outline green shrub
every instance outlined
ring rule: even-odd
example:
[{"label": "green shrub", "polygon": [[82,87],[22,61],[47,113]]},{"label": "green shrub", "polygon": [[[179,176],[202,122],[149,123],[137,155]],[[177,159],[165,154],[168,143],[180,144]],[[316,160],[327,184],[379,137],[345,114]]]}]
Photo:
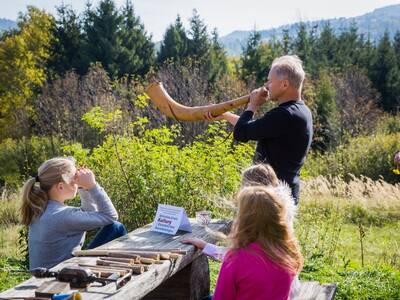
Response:
[{"label": "green shrub", "polygon": [[392,212],[383,210],[372,210],[361,206],[353,205],[349,206],[345,208],[346,210],[345,220],[350,223],[356,224],[360,224],[368,226],[372,225],[380,227],[386,224],[400,220],[399,213]]},{"label": "green shrub", "polygon": [[380,119],[377,125],[376,132],[379,133],[388,134],[399,133],[400,131],[400,114],[396,114],[398,115],[386,115]]},{"label": "green shrub", "polygon": [[176,131],[164,128],[145,131],[142,137],[116,137],[111,134],[107,136],[104,143],[96,148],[89,154],[78,144],[64,148],[65,151],[77,158],[79,162],[87,165],[93,170],[99,182],[103,185],[119,212],[122,220],[128,227],[133,228],[152,221],[159,202],[185,207],[189,216],[194,216],[195,211],[205,209],[213,211],[215,216],[220,215],[222,211],[216,208],[212,199],[218,196],[228,196],[234,193],[238,187],[241,169],[250,164],[253,151],[252,146],[245,144],[236,146],[232,146],[226,132],[220,131],[217,125],[212,127],[204,136],[199,136],[193,144],[180,147],[173,143],[179,137]]},{"label": "green shrub", "polygon": [[382,178],[386,181],[394,183],[398,181],[398,177],[392,171],[393,167],[393,159],[394,155],[400,148],[400,133],[393,134],[378,134],[374,136],[366,136],[353,138],[349,140],[347,144],[339,146],[335,151],[322,155],[318,153],[311,153],[308,157],[305,164],[303,174],[304,176],[315,177],[319,175],[328,176],[342,176],[347,179],[350,173],[358,177],[362,175],[375,180]]},{"label": "green shrub", "polygon": [[23,138],[19,140],[5,139],[0,144],[0,186],[13,189],[18,188],[26,177],[34,175],[41,163],[50,158],[61,154],[61,150],[60,141],[57,139],[34,136],[30,138]]}]

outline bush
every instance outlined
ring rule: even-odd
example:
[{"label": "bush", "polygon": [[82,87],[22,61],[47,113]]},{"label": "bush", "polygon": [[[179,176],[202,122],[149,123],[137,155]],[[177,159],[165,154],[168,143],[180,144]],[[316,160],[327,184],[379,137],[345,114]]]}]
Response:
[{"label": "bush", "polygon": [[92,169],[96,175],[97,180],[103,185],[119,212],[121,220],[131,229],[145,224],[153,220],[158,203],[170,204],[185,207],[189,216],[193,216],[196,211],[206,209],[214,212],[214,217],[220,215],[222,211],[216,207],[212,199],[218,196],[228,196],[234,193],[238,187],[241,169],[250,164],[253,151],[252,147],[248,144],[232,146],[226,132],[222,131],[216,126],[210,126],[209,130],[204,136],[199,136],[193,144],[180,147],[174,144],[174,140],[179,138],[178,132],[167,128],[148,130],[144,132],[143,136],[119,137],[109,134],[102,145],[97,147],[89,154],[83,150],[79,144],[65,148],[65,150]]},{"label": "bush", "polygon": [[0,144],[0,187],[11,189],[15,189],[19,188],[23,180],[28,176],[36,175],[37,169],[41,163],[50,158],[61,154],[61,144],[59,140],[51,138],[34,136],[30,138],[23,138],[19,140],[5,139]]},{"label": "bush", "polygon": [[388,114],[381,118],[378,123],[377,126],[376,132],[386,134],[400,133],[400,114],[394,115],[390,115]]},{"label": "bush", "polygon": [[365,136],[352,138],[345,144],[337,147],[335,151],[322,155],[318,153],[311,153],[307,159],[304,168],[303,175],[313,177],[320,175],[327,176],[342,176],[346,179],[349,179],[349,173],[359,177],[362,175],[375,180],[382,178],[386,181],[393,183],[398,180],[397,176],[392,171],[393,167],[393,156],[400,148],[400,133],[393,134],[377,134],[373,136]]}]

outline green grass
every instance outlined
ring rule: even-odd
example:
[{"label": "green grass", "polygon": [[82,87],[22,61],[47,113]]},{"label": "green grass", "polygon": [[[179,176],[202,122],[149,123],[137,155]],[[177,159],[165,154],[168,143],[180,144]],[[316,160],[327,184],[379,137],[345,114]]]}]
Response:
[{"label": "green grass", "polygon": [[[393,215],[392,210],[384,211],[371,208],[356,216],[352,216],[350,207],[340,207],[332,204],[338,201],[327,202],[314,199],[313,203],[307,202],[302,205],[295,226],[296,234],[302,246],[302,251],[305,258],[304,268],[300,276],[301,280],[314,280],[323,283],[338,283],[338,288],[335,299],[400,299],[400,254],[399,250],[400,238],[400,218],[387,218],[388,214]],[[213,291],[221,264],[210,259],[211,286]],[[359,223],[366,234],[363,239],[364,261],[364,266],[362,266]],[[351,207],[356,207],[355,202]]]},{"label": "green grass", "polygon": [[[311,200],[306,198],[302,201],[295,225],[296,234],[302,247],[302,252],[305,258],[305,265],[300,276],[300,280],[315,280],[325,284],[334,282],[338,284],[336,299],[400,299],[400,216],[397,202],[387,203],[385,209],[378,206],[363,206],[357,201],[353,199],[334,198],[327,199],[320,196],[316,196]],[[5,272],[4,269],[18,269],[23,268],[24,258],[18,246],[18,231],[20,227],[11,221],[4,225],[0,225],[0,269],[0,290],[5,290],[26,279],[26,275],[19,273]],[[214,290],[221,263],[210,260],[211,289]],[[365,234],[363,238],[364,266],[362,266],[360,235],[360,225]],[[3,210],[7,216],[13,216],[9,209]]]},{"label": "green grass", "polygon": [[219,271],[221,267],[221,263],[212,259],[209,259],[210,275],[211,292],[215,291],[215,287],[218,276]]},{"label": "green grass", "polygon": [[8,224],[10,225],[1,225],[0,228],[0,291],[8,289],[25,280],[30,277],[25,273],[16,272],[17,270],[21,270],[25,269],[25,258],[22,250],[18,243],[20,226],[18,225]]},{"label": "green grass", "polygon": [[[364,249],[364,265],[367,267],[373,267],[379,265],[387,265],[400,270],[400,254],[399,250],[400,242],[400,221],[393,222],[382,227],[370,226],[365,228]],[[340,250],[349,259],[358,266],[361,265],[361,253],[359,239],[359,231],[358,226],[350,224],[344,224],[339,244]]]},{"label": "green grass", "polygon": [[[317,231],[314,237],[320,234],[328,235],[325,240],[329,243],[322,246],[322,240],[303,246],[303,252],[306,258],[303,271],[300,275],[300,280],[315,280],[325,284],[334,282],[338,284],[336,299],[400,299],[400,272],[398,244],[400,240],[400,220],[380,227],[372,225],[364,229],[366,235],[363,240],[364,258],[364,268],[362,265],[359,226],[354,224],[340,223],[340,231],[327,231],[325,227],[318,228],[313,224],[303,223],[303,227],[310,225],[310,230]],[[330,241],[337,239],[337,243],[333,245]]]},{"label": "green grass", "polygon": [[0,291],[6,290],[13,287],[18,284],[31,277],[27,273],[19,272],[17,270],[22,270],[23,266],[23,258],[13,257],[0,257]]}]

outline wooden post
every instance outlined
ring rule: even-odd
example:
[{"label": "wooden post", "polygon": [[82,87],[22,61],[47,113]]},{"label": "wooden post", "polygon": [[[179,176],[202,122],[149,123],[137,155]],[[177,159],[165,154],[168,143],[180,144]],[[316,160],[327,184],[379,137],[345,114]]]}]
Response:
[{"label": "wooden post", "polygon": [[210,279],[208,259],[205,255],[201,255],[191,263],[144,297],[143,300],[200,300],[204,297],[208,296],[210,292]]}]

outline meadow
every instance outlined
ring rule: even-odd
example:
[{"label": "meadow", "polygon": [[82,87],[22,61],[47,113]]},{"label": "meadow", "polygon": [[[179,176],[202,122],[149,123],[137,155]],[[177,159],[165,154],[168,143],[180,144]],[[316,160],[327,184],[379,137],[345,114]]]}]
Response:
[{"label": "meadow", "polygon": [[[158,202],[184,207],[190,216],[203,209],[211,210],[215,218],[234,218],[234,211],[228,203],[238,189],[241,171],[251,164],[255,143],[233,144],[224,123],[209,124],[204,133],[195,136],[191,142],[186,142],[180,126],[146,128],[146,123],[138,122],[131,124],[131,130],[136,134],[115,134],[111,129],[120,116],[118,110],[107,114],[97,107],[84,115],[85,122],[99,132],[100,142],[97,146],[90,148],[78,142],[71,142],[56,138],[34,136],[17,140],[7,139],[0,143],[0,178],[3,182],[0,215],[0,290],[7,289],[27,278],[27,274],[15,271],[27,268],[27,230],[19,225],[18,192],[27,174],[34,174],[40,163],[49,157],[60,155],[75,156],[78,165],[85,165],[94,171],[97,180],[107,191],[119,213],[121,220],[130,231],[152,221]],[[305,260],[300,279],[338,284],[336,299],[400,299],[400,257],[398,251],[400,236],[400,187],[393,163],[393,154],[400,148],[399,119],[390,117],[373,135],[350,137],[334,150],[322,152],[314,151],[310,153],[302,170],[302,181],[301,199],[295,229]],[[219,263],[210,261],[212,288],[218,275]],[[68,204],[79,205],[79,199],[74,199]]]},{"label": "meadow", "polygon": [[[210,210],[215,218],[234,218],[234,211],[227,204],[239,188],[241,171],[252,163],[255,143],[242,144],[233,141],[231,124],[220,122],[182,122],[167,118],[150,103],[145,93],[146,86],[155,80],[161,82],[173,99],[186,106],[202,106],[238,98],[263,85],[274,59],[283,55],[297,55],[302,61],[306,75],[301,96],[312,112],[314,133],[310,151],[301,173],[302,187],[300,204],[295,229],[306,261],[300,279],[338,283],[337,299],[400,299],[400,264],[399,260],[400,224],[400,170],[395,170],[393,156],[400,148],[400,30],[391,36],[388,31],[374,41],[360,32],[355,23],[337,33],[328,23],[318,28],[301,22],[295,32],[284,31],[267,42],[257,30],[252,31],[239,57],[229,56],[220,41],[217,30],[212,31],[195,9],[187,27],[178,16],[166,30],[159,48],[155,45],[129,0],[119,9],[114,0],[102,0],[96,5],[88,5],[80,15],[69,5],[61,5],[55,15],[30,5],[18,16],[17,27],[0,33],[0,291],[11,287],[27,278],[27,274],[19,271],[27,269],[27,229],[19,225],[19,192],[25,180],[35,175],[40,164],[53,156],[74,156],[79,166],[87,166],[94,171],[97,180],[107,191],[128,231],[152,222],[158,202],[184,207],[191,217],[199,210]],[[213,288],[218,274],[219,264],[211,261],[211,275]],[[268,102],[260,111],[260,115],[274,106]],[[69,205],[79,205],[79,198],[70,201]]]},{"label": "meadow", "polygon": [[[382,179],[374,180],[364,176],[348,175],[347,181],[341,176],[320,176],[315,177],[304,176],[299,210],[295,225],[295,231],[301,245],[305,263],[300,280],[316,280],[322,283],[338,283],[336,299],[400,299],[400,255],[398,251],[400,240],[400,184],[388,183]],[[120,169],[111,167],[114,163],[103,158],[110,158],[113,147],[109,139],[89,155],[76,145],[70,145],[63,149],[91,166],[99,174],[98,178],[106,187],[119,210],[121,218],[131,230],[150,221],[158,201],[185,206],[191,216],[200,208],[212,209],[214,215],[220,217],[233,218],[232,210],[226,205],[237,188],[240,175],[238,166],[246,167],[250,158],[245,155],[251,146],[245,145],[230,150],[229,143],[221,142],[222,137],[208,143],[199,142],[180,150],[169,144],[170,131],[157,131],[150,135],[151,143],[158,141],[151,149],[144,142],[128,145],[127,140],[120,140],[120,155],[131,155],[141,153],[143,161],[137,161],[129,165],[129,159],[124,160],[126,172],[131,180],[130,185],[135,195],[134,201],[128,201],[130,195],[128,189],[118,189],[123,183]],[[4,191],[0,213],[0,291],[9,288],[27,278],[25,274],[11,271],[26,268],[26,237],[22,228],[18,223],[19,216],[17,194]],[[210,259],[211,281],[214,289],[220,264]],[[145,215],[135,209],[140,202],[150,209]],[[196,164],[206,165],[213,172],[206,172]],[[187,159],[196,154],[199,162]],[[212,149],[226,155],[212,155]],[[147,161],[145,169],[141,170],[138,166]],[[147,150],[147,155],[141,151],[140,145]],[[308,166],[315,165],[311,156]],[[185,162],[174,166],[173,161]],[[306,165],[305,172],[312,172]],[[200,179],[202,184],[195,185]]]}]

